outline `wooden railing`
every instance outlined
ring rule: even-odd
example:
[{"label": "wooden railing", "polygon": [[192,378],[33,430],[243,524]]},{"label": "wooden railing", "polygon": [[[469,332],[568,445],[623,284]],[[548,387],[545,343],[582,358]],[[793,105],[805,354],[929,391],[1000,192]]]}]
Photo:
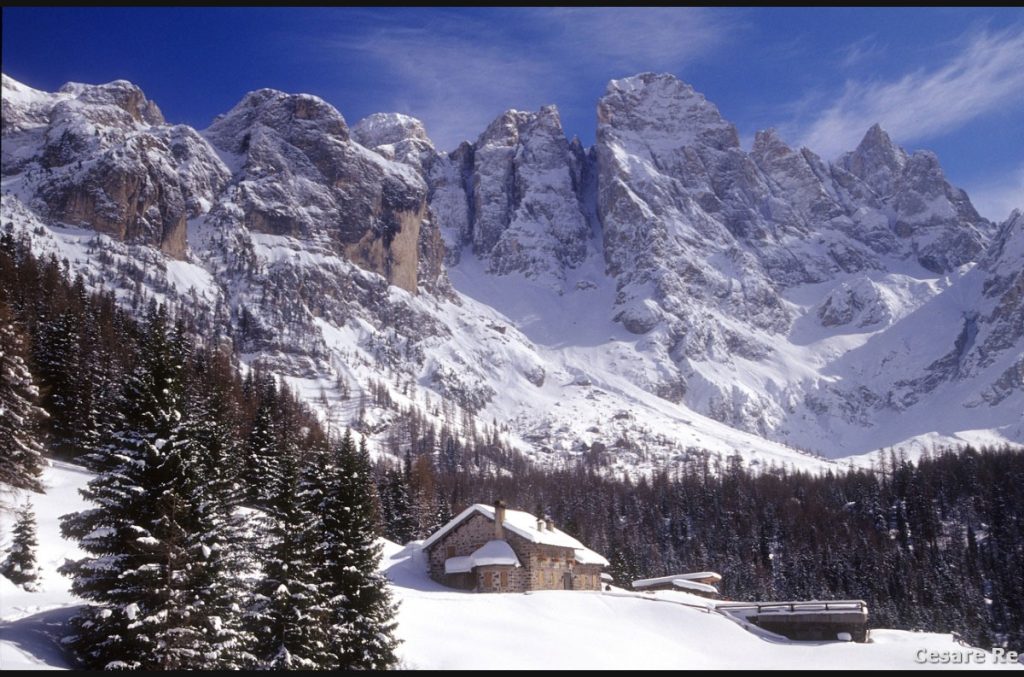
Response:
[{"label": "wooden railing", "polygon": [[808,613],[845,612],[867,613],[867,603],[862,600],[837,600],[831,601],[778,602],[762,603],[725,602],[716,604],[715,607],[720,610],[735,611],[751,610],[757,613],[800,612]]}]

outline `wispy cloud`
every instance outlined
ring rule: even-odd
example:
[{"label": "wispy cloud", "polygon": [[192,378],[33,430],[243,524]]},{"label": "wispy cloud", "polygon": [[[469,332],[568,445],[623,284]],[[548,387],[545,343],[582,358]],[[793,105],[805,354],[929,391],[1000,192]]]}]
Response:
[{"label": "wispy cloud", "polygon": [[654,69],[674,67],[704,55],[719,46],[735,21],[728,15],[703,8],[570,8],[535,10],[537,20],[550,22],[557,27],[550,47],[557,51],[570,47],[573,59],[595,61],[617,70]]},{"label": "wispy cloud", "polygon": [[729,30],[731,14],[699,8],[522,8],[498,10],[472,17],[439,14],[423,28],[381,25],[357,40],[342,39],[329,47],[364,58],[388,73],[392,109],[422,118],[437,146],[449,149],[481,132],[491,120],[508,108],[535,108],[558,101],[562,92],[578,90],[581,70],[601,71],[603,80],[643,70],[676,70],[720,46]]},{"label": "wispy cloud", "polygon": [[839,50],[839,63],[843,68],[850,69],[875,60],[881,57],[886,52],[886,48],[878,42],[877,36],[868,36],[850,44]]},{"label": "wispy cloud", "polygon": [[1024,209],[1024,164],[1021,164],[1013,171],[977,182],[976,186],[966,188],[972,202],[981,215],[995,222],[1001,222],[1015,209]]},{"label": "wispy cloud", "polygon": [[968,35],[959,52],[938,68],[919,70],[892,81],[847,81],[840,96],[834,103],[807,124],[796,124],[792,134],[804,145],[827,157],[833,157],[854,147],[869,126],[878,121],[900,143],[933,137],[955,130],[972,120],[1006,106],[1020,106],[1024,101],[1024,30],[1018,27],[994,33],[985,31]]}]

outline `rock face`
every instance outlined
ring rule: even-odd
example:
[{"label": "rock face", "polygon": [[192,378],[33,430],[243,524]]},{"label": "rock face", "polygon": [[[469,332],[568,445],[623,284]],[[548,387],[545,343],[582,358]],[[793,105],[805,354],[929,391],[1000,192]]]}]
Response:
[{"label": "rock face", "polygon": [[[671,75],[646,73],[610,82],[598,103],[596,144],[589,149],[566,137],[556,107],[504,112],[475,139],[448,153],[437,151],[420,120],[398,113],[373,114],[350,128],[339,111],[317,97],[266,89],[252,92],[203,132],[168,123],[138,88],[122,80],[99,86],[72,84],[48,94],[3,77],[3,221],[28,233],[42,250],[74,251],[93,279],[120,280],[104,261],[141,262],[142,285],[207,309],[210,324],[231,336],[242,353],[294,378],[356,382],[386,371],[403,394],[416,384],[471,413],[497,420],[536,449],[574,451],[616,441],[622,457],[670,459],[695,444],[768,450],[788,459],[794,454],[770,440],[838,456],[917,439],[1024,440],[1024,219],[1019,211],[999,227],[978,216],[966,194],[948,183],[933,153],[906,153],[876,124],[856,148],[830,164],[807,149],[790,148],[775,130],[759,131],[747,153],[736,130],[703,95]],[[110,238],[107,250],[75,249],[83,228]],[[184,281],[205,280],[202,293],[181,289]],[[636,438],[655,450],[652,457],[632,446]],[[150,249],[178,260],[176,268]]]},{"label": "rock face", "polygon": [[84,226],[124,241],[156,246],[177,259],[186,255],[186,220],[205,211],[227,182],[230,174],[207,143],[191,127],[166,125],[159,110],[137,87],[123,80],[97,86],[70,83],[51,95],[28,88],[4,77],[4,142],[3,175],[19,173],[34,161],[35,193],[49,219],[72,226]]},{"label": "rock face", "polygon": [[[243,211],[245,225],[251,232],[290,236],[323,244],[408,291],[416,292],[420,271],[420,228],[426,217],[426,186],[418,174],[404,165],[391,162],[351,141],[348,127],[339,112],[316,96],[287,94],[267,89],[249,93],[236,107],[213,123],[205,132],[206,138],[222,153],[234,158],[241,168],[233,178],[226,198]],[[428,262],[425,268],[435,272],[438,264]],[[428,272],[424,283],[434,283]]]},{"label": "rock face", "polygon": [[499,275],[516,272],[527,276],[563,279],[565,270],[577,266],[584,258],[592,235],[584,204],[585,158],[581,145],[566,140],[557,109],[548,105],[536,113],[511,110],[494,120],[473,145],[466,144],[448,157],[440,158],[431,165],[429,176],[432,187],[431,203],[435,213],[445,222],[446,242],[455,253],[469,246],[475,255],[486,261],[490,271]]},{"label": "rock face", "polygon": [[964,191],[952,187],[945,178],[936,156],[929,151],[920,151],[909,156],[894,144],[877,123],[869,130],[856,150],[840,158],[836,165],[861,180],[870,192],[859,190],[855,193],[869,197],[888,218],[888,226],[901,243],[894,248],[909,253],[924,268],[935,273],[947,273],[964,264],[976,261],[984,249],[991,235],[991,228],[976,212]]},{"label": "rock face", "polygon": [[1024,353],[1020,350],[1024,339],[1024,213],[1016,209],[1002,225],[979,266],[985,276],[982,285],[982,298],[977,307],[978,332],[966,357],[972,368],[980,370],[995,367],[998,375],[979,396],[989,405],[997,404],[1014,395],[1019,395],[1024,387]]}]

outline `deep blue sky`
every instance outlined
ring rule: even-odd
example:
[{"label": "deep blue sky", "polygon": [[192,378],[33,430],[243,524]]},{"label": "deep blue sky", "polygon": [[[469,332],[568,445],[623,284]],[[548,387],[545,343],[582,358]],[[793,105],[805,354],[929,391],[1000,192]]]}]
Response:
[{"label": "deep blue sky", "polygon": [[673,72],[707,95],[738,128],[747,146],[758,128],[776,127],[792,145],[806,145],[829,159],[855,146],[868,127],[877,120],[907,149],[927,148],[937,152],[951,181],[966,188],[985,216],[1002,220],[1013,206],[1024,206],[1024,10],[991,8],[857,9],[701,8],[611,9],[157,8],[9,8],[3,8],[3,71],[28,85],[51,91],[68,81],[96,83],[122,78],[138,83],[170,120],[205,128],[216,114],[229,110],[247,91],[262,87],[317,94],[336,106],[352,124],[370,112],[398,110],[421,118],[438,147],[453,148],[460,139],[474,139],[493,118],[509,107],[531,110],[552,102],[559,107],[567,134],[593,142],[596,103],[609,79],[648,70]]}]

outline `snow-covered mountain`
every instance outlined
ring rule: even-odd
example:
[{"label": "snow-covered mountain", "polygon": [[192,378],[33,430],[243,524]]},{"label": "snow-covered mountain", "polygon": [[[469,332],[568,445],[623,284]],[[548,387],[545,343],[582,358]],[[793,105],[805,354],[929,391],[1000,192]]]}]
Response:
[{"label": "snow-covered mountain", "polygon": [[[749,153],[713,104],[672,75],[645,74],[611,81],[598,104],[597,142],[591,149],[565,137],[556,107],[503,113],[475,140],[447,153],[435,148],[419,120],[400,114],[375,114],[350,127],[339,112],[320,98],[259,89],[202,131],[168,123],[138,88],[124,81],[95,86],[72,83],[47,94],[3,76],[2,223],[31,236],[36,249],[66,258],[93,285],[119,288],[128,302],[142,291],[192,304],[208,324],[236,341],[246,361],[262,360],[291,381],[331,420],[344,426],[356,415],[358,395],[374,377],[388,388],[397,407],[415,406],[441,421],[492,425],[538,459],[597,450],[622,465],[662,465],[692,449],[737,450],[751,462],[820,466],[798,447],[832,457],[961,440],[1024,443],[1024,218],[1018,210],[999,226],[979,216],[964,192],[948,184],[933,153],[905,153],[876,125],[854,150],[830,164],[807,149],[792,149],[773,131],[759,132]],[[371,406],[366,425],[383,441],[393,412]]]}]

